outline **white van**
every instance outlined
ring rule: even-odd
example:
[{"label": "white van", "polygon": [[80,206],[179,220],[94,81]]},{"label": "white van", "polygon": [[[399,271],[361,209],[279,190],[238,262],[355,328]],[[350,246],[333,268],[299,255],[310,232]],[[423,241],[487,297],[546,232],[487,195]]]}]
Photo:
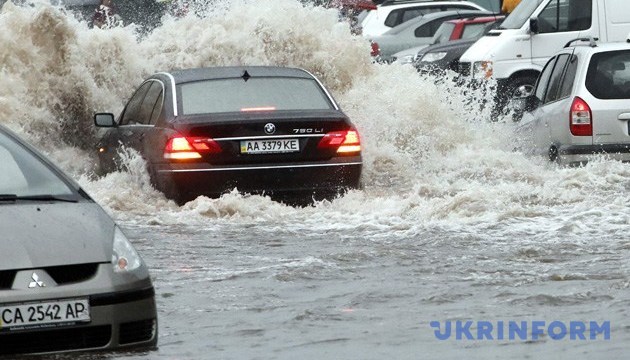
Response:
[{"label": "white van", "polygon": [[625,41],[630,29],[630,1],[626,0],[523,0],[497,30],[493,30],[479,40],[461,56],[459,69],[462,74],[476,79],[493,78],[498,81],[498,102],[501,106],[522,86],[533,87],[542,68],[549,58],[569,42],[577,38],[595,38],[602,42]]}]

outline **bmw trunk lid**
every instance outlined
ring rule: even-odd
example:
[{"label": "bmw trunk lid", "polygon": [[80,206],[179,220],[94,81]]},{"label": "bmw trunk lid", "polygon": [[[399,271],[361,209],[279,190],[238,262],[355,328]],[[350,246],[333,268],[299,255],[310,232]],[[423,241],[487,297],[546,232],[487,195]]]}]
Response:
[{"label": "bmw trunk lid", "polygon": [[319,143],[326,133],[337,131],[349,130],[351,126],[350,122],[346,115],[337,110],[308,111],[263,111],[248,113],[230,113],[188,117],[180,117],[174,125],[177,132],[187,137],[205,137],[213,139],[221,147],[221,152],[203,156],[205,160],[213,164],[237,164],[279,162],[299,162],[323,160],[329,159],[335,155],[334,151],[318,148]]}]

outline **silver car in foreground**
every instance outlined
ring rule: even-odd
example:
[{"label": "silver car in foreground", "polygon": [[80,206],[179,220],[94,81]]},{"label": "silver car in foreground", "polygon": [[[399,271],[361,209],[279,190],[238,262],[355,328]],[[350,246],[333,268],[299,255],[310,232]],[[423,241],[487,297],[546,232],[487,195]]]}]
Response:
[{"label": "silver car in foreground", "polygon": [[606,154],[614,159],[630,162],[630,43],[612,43],[600,44],[591,39],[577,39],[568,44],[547,62],[536,84],[532,94],[517,101],[517,106],[526,111],[517,129],[518,136],[526,141],[526,147],[536,154],[548,156],[550,160],[569,165],[577,165],[585,163],[595,154]]},{"label": "silver car in foreground", "polygon": [[157,343],[157,319],[153,285],[145,264],[123,233],[106,213],[75,183],[36,151],[5,128],[0,125],[0,288],[0,357],[8,355],[49,353],[66,351],[144,348],[154,348]]}]

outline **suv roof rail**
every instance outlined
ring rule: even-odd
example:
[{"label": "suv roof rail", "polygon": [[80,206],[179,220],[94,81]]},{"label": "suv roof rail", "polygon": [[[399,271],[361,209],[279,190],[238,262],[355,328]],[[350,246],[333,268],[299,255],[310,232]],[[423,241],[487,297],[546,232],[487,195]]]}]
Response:
[{"label": "suv roof rail", "polygon": [[580,42],[589,42],[589,46],[595,48],[593,47],[597,47],[597,45],[596,41],[600,40],[598,39],[600,38],[586,37],[581,37],[583,38],[578,38],[571,40],[565,44],[564,48],[570,47],[573,43],[577,41]]}]

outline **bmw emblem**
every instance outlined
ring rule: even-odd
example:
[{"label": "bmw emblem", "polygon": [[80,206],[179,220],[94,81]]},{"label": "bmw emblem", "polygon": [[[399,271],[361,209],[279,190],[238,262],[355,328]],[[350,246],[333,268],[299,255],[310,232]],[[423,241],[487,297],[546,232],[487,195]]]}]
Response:
[{"label": "bmw emblem", "polygon": [[266,134],[270,135],[275,133],[276,129],[275,125],[272,123],[268,123],[264,126],[264,130]]}]

